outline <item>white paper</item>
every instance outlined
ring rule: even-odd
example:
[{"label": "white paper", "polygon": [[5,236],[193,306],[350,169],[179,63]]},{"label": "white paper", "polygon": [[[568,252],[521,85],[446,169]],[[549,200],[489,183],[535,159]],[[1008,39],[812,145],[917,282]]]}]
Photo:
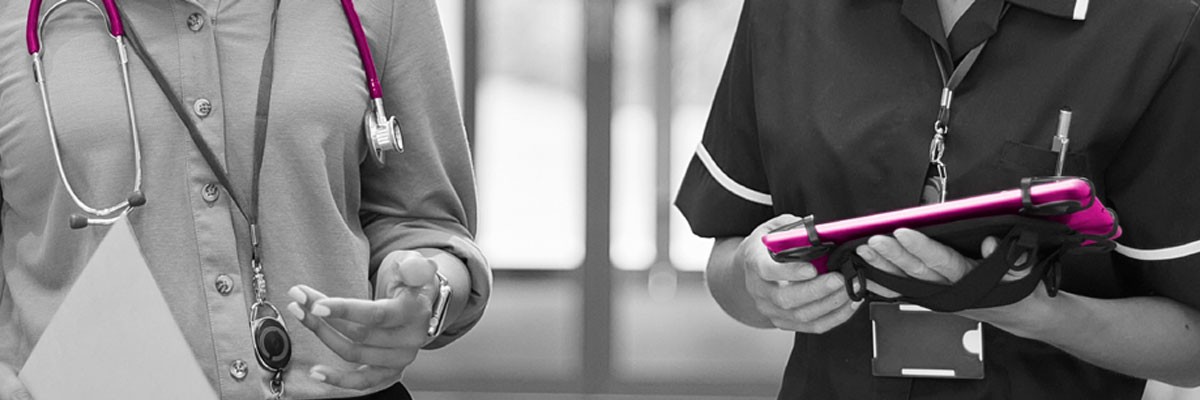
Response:
[{"label": "white paper", "polygon": [[217,399],[176,323],[141,254],[127,221],[123,218],[112,227],[66,297],[21,370],[20,377],[36,400],[113,399],[160,399],[205,400]]}]

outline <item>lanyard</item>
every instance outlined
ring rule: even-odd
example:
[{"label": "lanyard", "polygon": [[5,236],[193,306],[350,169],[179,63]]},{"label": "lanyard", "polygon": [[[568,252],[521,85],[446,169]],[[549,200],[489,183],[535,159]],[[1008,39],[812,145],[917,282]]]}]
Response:
[{"label": "lanyard", "polygon": [[[967,74],[976,63],[981,52],[989,41],[985,40],[970,50],[956,67],[947,75],[947,66],[953,65],[952,60],[948,60],[936,43],[931,38],[931,43],[943,85],[937,118],[934,124],[934,134],[929,147],[929,163],[935,174],[931,179],[938,192],[938,203],[944,202],[947,196],[948,174],[946,165],[943,161],[945,150],[945,144],[950,132],[951,106],[955,91]],[[1001,12],[999,19],[1003,19],[1009,9],[1010,3],[1005,3]]]},{"label": "lanyard", "polygon": [[938,203],[945,202],[947,194],[948,172],[945,164],[942,160],[945,152],[945,141],[949,134],[949,126],[953,96],[960,83],[974,65],[987,42],[987,39],[969,51],[957,67],[948,76],[946,69],[947,62],[936,43],[931,42],[943,83],[940,104],[937,118],[934,124],[934,134],[930,144],[929,153],[929,163],[937,175],[931,178],[938,192]]},{"label": "lanyard", "polygon": [[[264,56],[258,90],[255,120],[252,182],[248,202],[244,202],[235,195],[227,172],[212,149],[202,137],[177,96],[172,91],[159,67],[148,55],[143,44],[131,25],[126,23],[127,35],[135,52],[142,60],[183,124],[202,156],[249,226],[252,249],[253,289],[255,301],[249,309],[256,354],[260,365],[272,372],[271,390],[278,399],[283,396],[283,374],[290,361],[291,342],[278,309],[268,301],[266,275],[262,263],[258,223],[259,185],[264,153],[273,76],[277,14],[280,1],[275,0],[268,43]],[[261,310],[274,311],[274,317],[258,317]]]}]

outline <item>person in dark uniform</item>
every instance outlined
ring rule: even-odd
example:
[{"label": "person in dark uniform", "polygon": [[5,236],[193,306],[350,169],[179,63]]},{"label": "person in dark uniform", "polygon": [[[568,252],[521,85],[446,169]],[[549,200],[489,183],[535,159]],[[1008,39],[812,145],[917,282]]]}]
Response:
[{"label": "person in dark uniform", "polygon": [[[683,180],[676,203],[697,235],[716,238],[707,271],[709,290],[725,311],[745,325],[797,331],[779,397],[813,399],[998,399],[1079,398],[1140,399],[1148,378],[1180,386],[1200,386],[1200,222],[1200,204],[1192,199],[1200,188],[1200,111],[1200,31],[1197,2],[1184,0],[1090,3],[1086,0],[859,0],[813,1],[747,0],[701,142]],[[1058,159],[1050,144],[1063,106],[1074,111],[1064,175],[1089,177],[1102,201],[1117,211],[1124,232],[1117,252],[1063,259],[1062,291],[1054,298],[1040,288],[1016,304],[958,313],[984,323],[985,377],[977,380],[916,379],[872,375],[872,326],[866,308],[848,298],[841,273],[818,274],[804,262],[778,263],[770,259],[760,237],[807,214],[829,221],[917,205],[944,186],[950,199],[1015,188],[1022,177],[1053,175]],[[923,280],[951,283],[972,267],[973,261],[913,231],[875,237],[857,252],[879,269]],[[944,136],[946,175],[931,174],[929,150],[937,119],[952,133]],[[942,93],[957,74],[950,116],[939,120]],[[870,284],[869,290],[883,296],[887,291]]]}]

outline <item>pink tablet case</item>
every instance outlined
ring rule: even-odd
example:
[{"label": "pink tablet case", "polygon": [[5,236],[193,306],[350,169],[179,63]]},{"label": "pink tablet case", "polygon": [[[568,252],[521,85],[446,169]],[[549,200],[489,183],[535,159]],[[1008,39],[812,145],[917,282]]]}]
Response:
[{"label": "pink tablet case", "polygon": [[[959,220],[1008,214],[1020,214],[1024,207],[1021,188],[965,198],[943,203],[920,206],[815,225],[817,236],[821,242],[836,244],[872,235],[889,234],[899,228],[917,228]],[[1063,201],[1072,201],[1088,207],[1075,212],[1061,215],[1040,217],[1065,224],[1081,234],[1103,236],[1113,240],[1121,234],[1120,228],[1115,226],[1116,220],[1107,208],[1096,198],[1090,183],[1084,179],[1069,178],[1046,183],[1036,184],[1030,187],[1030,198],[1034,206]],[[769,251],[776,253],[811,246],[809,234],[803,225],[792,229],[771,233],[763,237],[763,242]],[[821,274],[827,272],[827,254],[810,260]]]}]

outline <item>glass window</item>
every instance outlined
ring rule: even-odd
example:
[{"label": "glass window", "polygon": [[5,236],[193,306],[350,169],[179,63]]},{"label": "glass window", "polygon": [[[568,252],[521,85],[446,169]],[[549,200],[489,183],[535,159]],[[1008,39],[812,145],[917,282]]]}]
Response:
[{"label": "glass window", "polygon": [[479,78],[475,154],[479,199],[479,244],[496,269],[565,269],[578,267],[583,257],[584,183],[584,114],[582,98],[582,1],[552,0],[480,0],[480,42],[481,74]]}]

